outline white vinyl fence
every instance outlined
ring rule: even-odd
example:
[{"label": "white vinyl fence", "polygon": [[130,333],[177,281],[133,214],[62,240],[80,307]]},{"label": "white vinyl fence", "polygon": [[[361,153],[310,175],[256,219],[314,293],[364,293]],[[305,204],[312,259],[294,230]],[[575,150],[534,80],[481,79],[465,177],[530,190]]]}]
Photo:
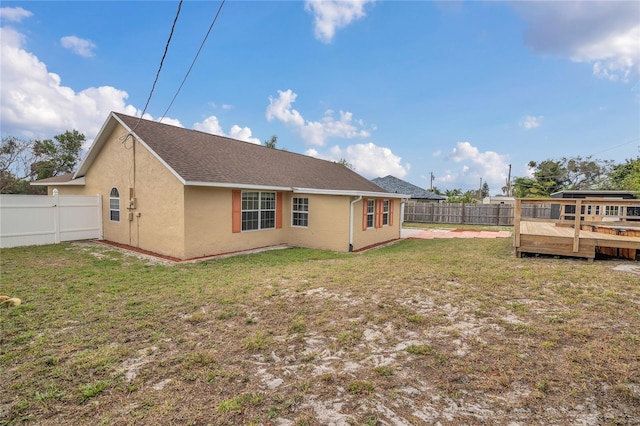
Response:
[{"label": "white vinyl fence", "polygon": [[102,238],[102,209],[100,196],[59,196],[54,189],[54,195],[50,196],[38,195],[0,195],[0,248],[58,243],[65,241]]}]

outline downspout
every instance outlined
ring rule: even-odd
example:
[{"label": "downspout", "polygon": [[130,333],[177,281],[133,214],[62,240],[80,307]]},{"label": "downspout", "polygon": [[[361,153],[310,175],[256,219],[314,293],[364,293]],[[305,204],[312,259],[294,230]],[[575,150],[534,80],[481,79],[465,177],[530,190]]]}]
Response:
[{"label": "downspout", "polygon": [[353,252],[353,243],[354,233],[353,229],[354,223],[354,207],[355,203],[361,201],[363,197],[359,196],[351,202],[350,207],[350,211],[349,232],[349,252]]},{"label": "downspout", "polygon": [[402,198],[401,201],[400,222],[399,227],[400,239],[402,236],[402,229],[404,221],[405,209],[407,199]]}]

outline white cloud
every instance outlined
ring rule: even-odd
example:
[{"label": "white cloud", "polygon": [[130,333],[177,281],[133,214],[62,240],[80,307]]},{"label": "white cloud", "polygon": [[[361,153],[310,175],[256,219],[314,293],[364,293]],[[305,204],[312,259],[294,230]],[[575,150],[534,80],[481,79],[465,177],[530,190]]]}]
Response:
[{"label": "white cloud", "polygon": [[522,127],[527,130],[533,129],[541,126],[541,121],[543,120],[544,116],[540,115],[541,116],[533,116],[527,115],[529,116],[525,116],[519,121],[519,126]]},{"label": "white cloud", "polygon": [[[156,120],[154,121],[160,121],[164,124],[166,124],[178,127],[184,127],[182,123],[177,119],[175,119],[168,117],[164,117],[164,118]],[[145,119],[154,120],[149,114],[145,114]]]},{"label": "white cloud", "polygon": [[525,42],[537,52],[565,56],[576,62],[588,63],[592,64],[594,75],[603,78],[628,82],[631,76],[640,74],[640,3],[621,1],[573,1],[569,2],[516,2],[512,4],[528,24],[525,34]]},{"label": "white cloud", "polygon": [[216,116],[211,116],[200,122],[198,122],[193,125],[193,129],[208,133],[223,136],[227,136],[239,140],[261,145],[261,142],[258,138],[252,137],[252,132],[250,128],[246,127],[241,127],[237,125],[233,125],[230,130],[229,134],[226,134],[223,130]]},{"label": "white cloud", "polygon": [[459,187],[464,190],[479,187],[480,178],[482,178],[483,182],[487,182],[492,192],[499,190],[505,184],[508,171],[508,157],[492,151],[481,152],[478,148],[472,145],[468,142],[458,142],[446,158],[450,161],[459,164],[458,170],[448,170],[441,176],[436,176],[436,181],[448,184],[448,186]]},{"label": "white cloud", "polygon": [[66,36],[61,38],[61,45],[65,48],[69,49],[78,55],[86,58],[93,57],[94,53],[93,50],[97,47],[91,40],[85,39],[80,38],[74,35],[71,36]]},{"label": "white cloud", "polygon": [[305,3],[305,10],[313,14],[314,22],[314,34],[317,39],[324,43],[331,43],[337,29],[344,28],[353,22],[366,16],[364,8],[367,3],[373,2],[373,0],[307,0]]},{"label": "white cloud", "polygon": [[93,140],[111,110],[131,115],[139,115],[140,111],[132,105],[126,104],[128,93],[110,86],[91,87],[76,93],[72,88],[62,85],[60,75],[48,71],[47,66],[34,55],[23,48],[24,35],[9,27],[1,27],[0,33],[0,108],[1,126],[3,133],[21,137],[48,137],[66,130],[76,129],[85,134],[87,140]]},{"label": "white cloud", "polygon": [[337,121],[333,116],[333,111],[328,109],[320,121],[306,121],[299,112],[291,107],[298,95],[289,89],[285,91],[278,90],[278,98],[269,97],[269,105],[266,110],[266,117],[268,121],[276,119],[295,129],[307,144],[319,146],[324,146],[328,138],[344,138],[349,139],[370,137],[370,132],[361,128],[365,125],[361,120],[353,121],[353,114],[350,112],[339,111],[340,118]]},{"label": "white cloud", "polygon": [[0,8],[0,20],[12,22],[20,22],[22,19],[30,17],[33,15],[32,12],[26,10],[20,7],[14,7],[16,8],[8,7]]},{"label": "white cloud", "polygon": [[344,159],[353,166],[356,172],[370,179],[377,177],[381,177],[391,175],[401,178],[407,175],[411,167],[409,163],[401,164],[401,157],[397,156],[388,148],[378,146],[372,143],[350,145],[344,148],[338,146],[334,146],[326,152],[321,153],[314,149],[309,149],[304,153],[307,155],[331,161],[338,161]]}]

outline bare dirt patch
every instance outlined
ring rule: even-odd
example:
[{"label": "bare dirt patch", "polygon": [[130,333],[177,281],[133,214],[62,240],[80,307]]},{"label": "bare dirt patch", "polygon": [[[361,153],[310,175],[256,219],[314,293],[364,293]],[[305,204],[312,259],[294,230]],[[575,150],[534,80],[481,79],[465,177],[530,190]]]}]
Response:
[{"label": "bare dirt patch", "polygon": [[67,244],[52,253],[52,261],[61,268],[28,267],[30,256],[42,259],[42,252],[2,251],[2,284],[26,302],[14,309],[1,311],[0,361],[5,377],[0,394],[0,424],[108,424],[411,425],[418,424],[591,425],[640,423],[639,284],[637,276],[619,268],[633,263],[586,262],[558,259],[516,259],[505,240],[412,240],[354,256],[308,250],[282,250],[192,264],[152,264],[145,258],[129,257],[113,249]]}]

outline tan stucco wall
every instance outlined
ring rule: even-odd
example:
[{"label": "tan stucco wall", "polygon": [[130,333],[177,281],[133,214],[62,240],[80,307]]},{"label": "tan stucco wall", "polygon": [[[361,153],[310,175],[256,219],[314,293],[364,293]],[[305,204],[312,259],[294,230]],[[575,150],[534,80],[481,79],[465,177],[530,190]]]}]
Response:
[{"label": "tan stucco wall", "polygon": [[[349,251],[349,223],[351,202],[357,198],[349,196],[283,193],[282,228],[232,233],[232,188],[187,187],[142,145],[129,137],[123,143],[124,128],[116,127],[98,153],[85,177],[85,186],[52,185],[48,189],[50,194],[56,187],[61,195],[101,195],[103,208],[103,232],[106,240],[128,245],[164,255],[185,259],[239,251],[281,244],[303,247],[341,251]],[[353,209],[354,251],[400,237],[400,200],[392,200],[394,204],[393,226],[362,230],[363,201],[356,202]],[[291,201],[293,197],[307,197],[309,201],[309,227],[292,227]],[[109,211],[109,192],[115,185],[120,193],[120,222],[111,222]],[[134,188],[135,206],[129,221],[129,188]]]},{"label": "tan stucco wall", "polygon": [[[191,258],[224,253],[229,253],[256,248],[264,247],[287,243],[287,231],[284,225],[282,229],[272,229],[249,231],[237,233],[232,233],[232,188],[190,187],[185,188],[185,226],[186,254],[187,258]],[[283,211],[287,211],[287,203],[283,201]]]},{"label": "tan stucco wall", "polygon": [[[289,244],[293,246],[341,251],[349,251],[349,205],[352,198],[347,196],[336,196],[309,194],[295,194],[289,193],[285,199],[284,223],[289,227]],[[292,227],[292,219],[291,200],[295,197],[306,197],[309,201],[308,227]]]},{"label": "tan stucco wall", "polygon": [[[350,203],[356,197],[306,194],[283,193],[282,228],[235,233],[231,231],[232,213],[232,188],[185,187],[185,258],[192,258],[283,244],[292,246],[341,251],[349,251],[349,225]],[[400,229],[399,218],[396,214],[401,206],[399,200],[395,200],[393,225],[377,229],[372,228],[362,232],[362,200],[354,204],[354,250],[399,238]],[[293,197],[307,197],[309,201],[309,222],[307,227],[293,227],[291,205]]]},{"label": "tan stucco wall", "polygon": [[[104,239],[165,255],[184,258],[184,226],[183,201],[184,195],[182,183],[144,147],[130,137],[123,143],[122,138],[126,133],[120,126],[109,136],[86,174],[84,187],[68,186],[49,186],[49,193],[56,187],[61,195],[91,195],[100,194],[102,198]],[[120,222],[110,221],[109,196],[112,187],[116,187],[120,194]],[[133,218],[129,221],[129,188],[134,188],[134,195],[136,199],[135,209],[131,210]]]},{"label": "tan stucco wall", "polygon": [[380,228],[369,228],[365,230],[362,229],[363,215],[363,200],[357,202],[354,207],[355,216],[354,223],[354,250],[359,250],[383,242],[394,240],[400,238],[400,221],[401,203],[399,199],[389,199],[394,203],[393,212],[393,224],[389,226],[384,226]]}]

